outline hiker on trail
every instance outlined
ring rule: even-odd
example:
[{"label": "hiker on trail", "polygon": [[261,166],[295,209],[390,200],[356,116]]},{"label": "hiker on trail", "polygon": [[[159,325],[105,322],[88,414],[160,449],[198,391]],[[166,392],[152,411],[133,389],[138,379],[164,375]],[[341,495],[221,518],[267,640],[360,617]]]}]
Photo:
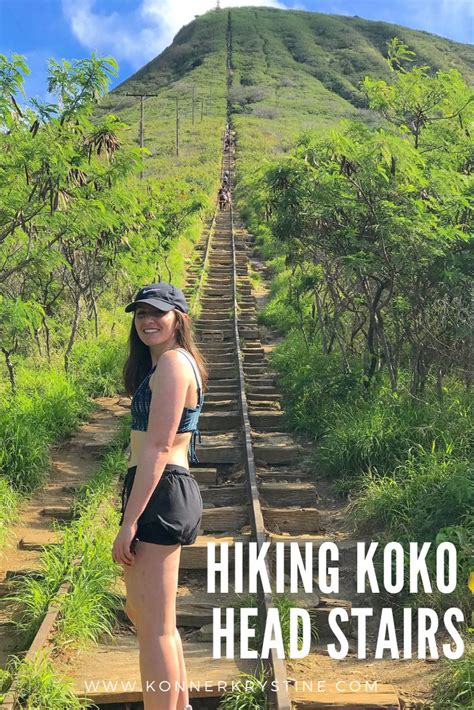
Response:
[{"label": "hiker on trail", "polygon": [[134,313],[129,338],[129,354],[123,369],[126,393],[133,396],[131,404],[132,424],[128,469],[123,483],[120,528],[112,547],[113,560],[122,565],[126,587],[126,613],[136,628],[140,654],[140,670],[145,710],[169,709],[191,710],[181,638],[176,626],[176,601],[181,548],[195,542],[202,520],[203,505],[198,483],[190,470],[188,461],[198,463],[195,448],[199,418],[204,400],[203,391],[207,383],[207,370],[200,352],[194,341],[185,296],[178,287],[161,282],[143,287],[124,311]]},{"label": "hiker on trail", "polygon": [[219,209],[222,211],[225,207],[225,206],[227,199],[225,189],[221,187],[218,193],[218,197]]},{"label": "hiker on trail", "polygon": [[226,209],[227,204],[231,205],[231,197],[229,188],[223,187],[219,190],[219,208],[221,211]]},{"label": "hiker on trail", "polygon": [[228,185],[229,179],[228,175],[224,174],[223,179],[223,185],[226,186]]}]

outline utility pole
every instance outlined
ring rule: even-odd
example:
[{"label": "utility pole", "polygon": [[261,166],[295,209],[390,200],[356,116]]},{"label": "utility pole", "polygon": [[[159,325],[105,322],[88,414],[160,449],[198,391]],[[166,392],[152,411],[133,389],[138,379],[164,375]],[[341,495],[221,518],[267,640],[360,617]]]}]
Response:
[{"label": "utility pole", "polygon": [[176,155],[179,156],[179,97],[177,96],[175,97],[176,101]]},{"label": "utility pole", "polygon": [[220,10],[220,0],[217,0],[216,3],[216,10]]},{"label": "utility pole", "polygon": [[140,148],[144,148],[144,95],[140,96]]},{"label": "utility pole", "polygon": [[[145,139],[145,125],[144,102],[145,98],[152,97],[157,97],[159,94],[142,94],[128,93],[124,93],[119,95],[137,97],[141,98],[140,99],[140,132],[139,137],[140,147],[144,149]],[[140,172],[140,178],[143,179],[143,168]]]},{"label": "utility pole", "polygon": [[[144,149],[144,97],[143,94],[140,98],[140,147]],[[143,156],[142,158],[142,168],[140,172],[140,179],[143,179]]]}]

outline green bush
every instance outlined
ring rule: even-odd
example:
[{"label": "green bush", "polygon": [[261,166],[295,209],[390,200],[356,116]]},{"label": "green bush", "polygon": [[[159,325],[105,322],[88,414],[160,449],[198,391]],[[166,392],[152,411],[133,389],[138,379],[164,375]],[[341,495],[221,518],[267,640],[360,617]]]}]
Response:
[{"label": "green bush", "polygon": [[369,396],[355,399],[352,407],[336,406],[333,419],[321,444],[320,460],[329,471],[342,477],[359,475],[370,470],[374,474],[383,474],[391,472],[410,457],[423,456],[434,448],[441,451],[453,451],[453,442],[456,442],[454,455],[464,457],[468,455],[468,406],[465,395],[459,395],[455,383],[442,406],[433,397],[424,403],[416,402],[407,394],[393,394],[385,384]]},{"label": "green bush", "polygon": [[73,386],[64,373],[50,368],[22,372],[21,386],[16,394],[2,400],[0,412],[0,439],[2,443],[0,450],[0,473],[17,492],[29,493],[42,482],[49,463],[49,445],[58,441],[72,432],[84,415],[90,411],[90,405],[82,392]]},{"label": "green bush", "polygon": [[112,339],[99,338],[95,340],[82,341],[76,345],[72,352],[70,362],[70,375],[73,380],[89,397],[112,396],[123,389],[122,370],[126,357],[126,349],[123,342]]},{"label": "green bush", "polygon": [[394,539],[413,540],[432,539],[440,528],[459,523],[468,505],[474,505],[474,482],[470,473],[469,460],[452,457],[447,453],[438,451],[428,452],[421,450],[417,455],[410,454],[407,460],[395,468],[393,474],[380,478],[368,473],[363,476],[362,488],[355,504],[355,519],[359,528],[374,530],[383,529]]}]

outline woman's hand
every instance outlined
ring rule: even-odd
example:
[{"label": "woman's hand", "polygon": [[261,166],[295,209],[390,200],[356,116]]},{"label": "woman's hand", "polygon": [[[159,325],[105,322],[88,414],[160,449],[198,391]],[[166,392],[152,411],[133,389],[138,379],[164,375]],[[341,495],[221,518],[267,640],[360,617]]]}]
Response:
[{"label": "woman's hand", "polygon": [[112,551],[112,557],[115,562],[122,564],[133,565],[135,552],[131,552],[131,544],[135,537],[138,527],[137,522],[131,523],[127,523],[123,522],[120,529],[114,541]]}]

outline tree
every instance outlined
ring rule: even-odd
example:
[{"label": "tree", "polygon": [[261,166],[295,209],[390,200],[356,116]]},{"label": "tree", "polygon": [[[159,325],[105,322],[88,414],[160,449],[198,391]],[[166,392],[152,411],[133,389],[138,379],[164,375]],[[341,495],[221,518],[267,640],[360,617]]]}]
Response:
[{"label": "tree", "polygon": [[394,67],[392,84],[367,78],[363,82],[371,108],[380,110],[388,121],[384,127],[375,129],[347,120],[324,141],[308,133],[301,138],[292,156],[268,170],[263,184],[266,195],[265,213],[275,237],[286,251],[288,263],[300,265],[301,274],[308,274],[308,262],[313,278],[304,277],[305,291],[313,293],[313,332],[319,336],[326,353],[337,347],[341,354],[343,367],[349,371],[354,357],[362,358],[365,385],[369,388],[376,374],[385,369],[394,392],[398,389],[400,366],[411,371],[411,393],[420,397],[430,373],[435,371],[440,395],[445,372],[455,367],[462,376],[468,369],[468,342],[467,321],[470,265],[470,224],[472,213],[472,147],[467,127],[473,119],[472,94],[455,70],[428,75],[427,66],[405,70],[401,63],[412,55],[406,46],[395,42],[390,45],[389,59]]}]

